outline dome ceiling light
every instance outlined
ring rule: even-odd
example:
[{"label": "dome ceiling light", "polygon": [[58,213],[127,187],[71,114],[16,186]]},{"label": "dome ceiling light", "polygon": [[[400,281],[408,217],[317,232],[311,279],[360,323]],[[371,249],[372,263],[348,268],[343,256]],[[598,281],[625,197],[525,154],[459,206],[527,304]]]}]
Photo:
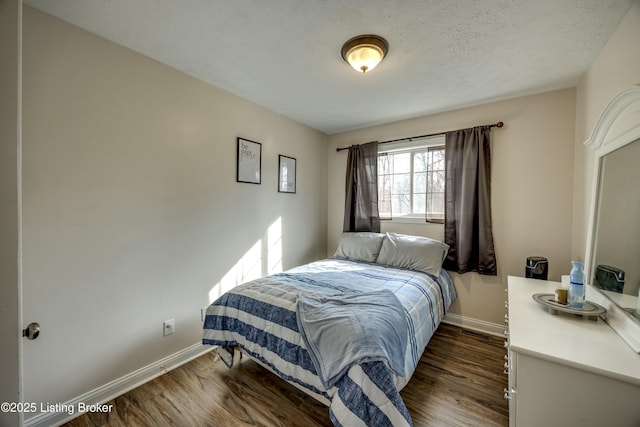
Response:
[{"label": "dome ceiling light", "polygon": [[376,35],[360,35],[348,40],[343,46],[341,52],[343,59],[357,71],[365,73],[375,68],[382,60],[386,55],[388,51],[388,42],[383,38]]}]

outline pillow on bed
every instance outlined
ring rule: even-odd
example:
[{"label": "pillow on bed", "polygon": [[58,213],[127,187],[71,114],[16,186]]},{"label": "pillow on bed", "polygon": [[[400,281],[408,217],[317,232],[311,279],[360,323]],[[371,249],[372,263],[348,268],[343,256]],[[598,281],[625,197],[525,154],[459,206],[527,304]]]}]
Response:
[{"label": "pillow on bed", "polygon": [[442,264],[448,252],[449,246],[442,242],[424,237],[412,236],[393,233],[387,233],[384,240],[378,257],[376,262],[390,266],[425,272],[439,277]]},{"label": "pillow on bed", "polygon": [[345,232],[340,237],[337,250],[334,256],[336,257],[369,262],[376,262],[379,253],[385,237],[385,234],[370,232]]}]

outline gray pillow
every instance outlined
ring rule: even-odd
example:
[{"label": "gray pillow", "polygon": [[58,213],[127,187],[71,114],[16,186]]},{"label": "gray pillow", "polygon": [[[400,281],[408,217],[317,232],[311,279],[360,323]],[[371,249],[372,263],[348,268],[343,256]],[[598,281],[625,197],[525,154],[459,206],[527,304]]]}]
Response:
[{"label": "gray pillow", "polygon": [[334,256],[336,257],[371,262],[375,262],[380,251],[385,235],[380,233],[368,232],[345,232],[340,237],[337,250]]},{"label": "gray pillow", "polygon": [[411,236],[393,233],[387,233],[384,240],[378,257],[376,262],[390,266],[425,272],[439,277],[442,264],[448,252],[449,246],[442,242],[424,237]]}]

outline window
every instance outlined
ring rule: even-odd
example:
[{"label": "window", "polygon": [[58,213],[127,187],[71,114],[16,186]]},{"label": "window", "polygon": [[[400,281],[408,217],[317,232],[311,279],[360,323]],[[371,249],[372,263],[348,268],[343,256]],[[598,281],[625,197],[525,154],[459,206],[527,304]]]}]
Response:
[{"label": "window", "polygon": [[436,222],[440,223],[444,222],[444,184],[445,180],[444,137],[422,141],[418,146],[414,141],[410,147],[407,143],[387,147],[382,145],[379,150],[378,163],[378,197],[380,218],[387,220],[406,220]]}]

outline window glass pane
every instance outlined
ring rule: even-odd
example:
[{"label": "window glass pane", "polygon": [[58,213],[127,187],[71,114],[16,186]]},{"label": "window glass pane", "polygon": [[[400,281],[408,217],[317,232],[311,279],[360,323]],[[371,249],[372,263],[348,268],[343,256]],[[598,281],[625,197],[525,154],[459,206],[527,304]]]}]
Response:
[{"label": "window glass pane", "polygon": [[429,175],[428,183],[427,187],[429,192],[444,192],[444,171],[440,172],[430,172]]},{"label": "window glass pane", "polygon": [[378,157],[378,173],[381,174],[388,174],[392,173],[391,164],[391,156],[386,155],[382,155]]},{"label": "window glass pane", "polygon": [[395,194],[410,194],[410,174],[395,174],[393,179],[393,183],[392,192]]},{"label": "window glass pane", "polygon": [[441,170],[443,171],[438,171],[434,172],[433,177],[433,186],[432,191],[436,191],[444,193],[445,185],[445,171]]},{"label": "window glass pane", "polygon": [[424,193],[420,194],[416,193],[414,193],[413,198],[413,213],[423,213],[425,212],[425,208],[426,194]]},{"label": "window glass pane", "polygon": [[412,212],[411,211],[410,198],[408,194],[397,194],[392,196],[393,214],[396,215],[406,215]]},{"label": "window glass pane", "polygon": [[391,193],[392,175],[383,175],[378,177],[378,203],[379,213],[381,217],[390,218],[391,216]]},{"label": "window glass pane", "polygon": [[433,214],[434,213],[444,214],[444,193],[430,193],[429,196],[428,211]]},{"label": "window glass pane", "polygon": [[432,169],[444,169],[444,148],[439,148],[441,149],[433,149],[429,151],[430,155],[431,155],[432,159],[431,158]]},{"label": "window glass pane", "polygon": [[380,217],[386,218],[390,218],[392,216],[391,199],[387,199],[383,200],[379,200],[378,206],[379,208],[379,213]]},{"label": "window glass pane", "polygon": [[425,151],[420,152],[414,153],[414,172],[426,172],[428,169],[428,153]]},{"label": "window glass pane", "polygon": [[393,154],[393,173],[410,173],[410,153],[403,153],[399,154]]},{"label": "window glass pane", "polygon": [[426,180],[427,174],[425,173],[415,173],[414,171],[413,184],[413,191],[415,195],[415,193],[419,193],[423,194],[426,193],[427,186],[426,185]]},{"label": "window glass pane", "polygon": [[442,170],[436,172],[434,178],[434,186],[437,190],[438,191],[444,193],[445,189],[445,172],[446,171]]},{"label": "window glass pane", "polygon": [[430,172],[428,175],[428,180],[427,187],[426,191],[431,192],[437,191],[438,187],[437,182],[437,178],[434,173]]},{"label": "window glass pane", "polygon": [[378,177],[378,192],[381,194],[390,194],[391,192],[392,175],[384,175]]}]

